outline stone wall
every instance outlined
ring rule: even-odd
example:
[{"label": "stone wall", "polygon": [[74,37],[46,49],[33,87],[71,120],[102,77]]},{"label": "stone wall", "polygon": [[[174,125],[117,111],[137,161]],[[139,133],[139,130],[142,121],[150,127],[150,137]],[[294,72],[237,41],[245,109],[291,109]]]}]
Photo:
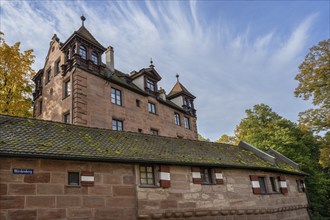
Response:
[{"label": "stone wall", "polygon": [[[192,220],[243,219],[258,219],[262,220],[273,219],[308,219],[306,194],[297,191],[296,180],[302,177],[285,174],[288,191],[286,195],[279,193],[260,195],[253,194],[249,175],[257,175],[267,177],[281,175],[276,173],[246,170],[222,169],[224,184],[220,185],[204,185],[192,183],[191,167],[177,166],[170,166],[170,188],[157,187],[147,188],[139,186],[139,165],[112,163],[68,161],[59,160],[10,158],[0,157],[0,220],[7,220],[22,219],[26,220],[33,219],[111,219],[115,220],[144,219],[188,219]],[[94,172],[95,181],[93,186],[68,186],[68,172],[81,172],[83,171]],[[13,174],[12,168],[33,169],[34,174]],[[268,182],[267,188],[271,187]]]},{"label": "stone wall", "polygon": [[[157,100],[153,97],[140,95],[120,86],[110,83],[99,77],[81,70],[80,69],[76,69],[74,76],[75,85],[80,86],[74,91],[75,96],[74,100],[77,107],[77,112],[75,109],[75,118],[77,118],[77,123],[93,127],[108,128],[112,129],[112,119],[122,120],[124,125],[123,126],[125,131],[140,132],[150,134],[150,130],[153,129],[158,130],[158,134],[162,136],[181,137],[191,139],[197,139],[197,129],[196,118],[187,115],[173,109]],[[111,103],[111,89],[112,87],[121,91],[122,95],[122,106],[116,105]],[[148,102],[154,103],[156,106],[156,114],[150,113],[148,111]],[[187,116],[190,120],[191,129],[186,129],[184,126],[183,116]],[[174,119],[174,112],[180,113],[181,126],[176,125]],[[140,100],[140,107],[136,106],[136,100]]]},{"label": "stone wall", "polygon": [[[136,195],[134,179],[133,165],[106,163],[100,163],[80,162],[57,160],[6,158],[0,158],[0,219],[4,220],[25,219],[23,220],[36,219],[40,220],[59,219],[110,219],[114,220],[123,219],[136,219]],[[68,171],[93,171],[95,176],[95,185],[90,187],[84,187],[68,186]],[[33,169],[34,174],[30,175],[26,174],[12,174],[12,168]]]},{"label": "stone wall", "polygon": [[[138,197],[138,215],[139,219],[165,219],[169,218],[196,219],[264,219],[308,219],[306,194],[297,191],[296,182],[296,178],[302,178],[290,175],[285,175],[288,188],[288,194],[284,195],[280,193],[269,194],[265,195],[257,195],[253,194],[249,175],[272,176],[276,176],[280,174],[264,172],[259,172],[244,170],[237,170],[223,169],[224,185],[210,185],[192,184],[191,167],[186,167],[170,166],[171,180],[171,187],[166,189],[160,188],[153,188],[137,187]],[[270,189],[270,183],[267,182],[267,188]],[[138,172],[137,166],[135,171]]]}]

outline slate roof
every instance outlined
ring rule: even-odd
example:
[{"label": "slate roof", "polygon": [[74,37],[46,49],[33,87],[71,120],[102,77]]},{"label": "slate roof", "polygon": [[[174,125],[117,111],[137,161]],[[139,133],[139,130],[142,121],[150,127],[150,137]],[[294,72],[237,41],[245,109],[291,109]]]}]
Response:
[{"label": "slate roof", "polygon": [[86,26],[82,26],[74,33],[76,33],[82,37],[88,40],[92,43],[95,44],[104,50],[106,49],[94,38],[94,36],[84,27]]},{"label": "slate roof", "polygon": [[0,115],[0,156],[30,157],[43,158],[63,159],[92,161],[138,163],[150,163],[173,164],[177,165],[227,167],[245,169],[255,169],[305,175],[302,171],[285,163],[273,164],[259,157],[255,154],[238,146],[208,142],[157,136],[138,133],[126,132],[80,126],[48,121],[18,117]]}]

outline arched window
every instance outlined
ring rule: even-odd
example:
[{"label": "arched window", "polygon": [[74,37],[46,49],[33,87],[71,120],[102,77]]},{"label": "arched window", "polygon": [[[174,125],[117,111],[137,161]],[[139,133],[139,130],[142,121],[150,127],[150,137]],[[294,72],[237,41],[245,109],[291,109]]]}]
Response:
[{"label": "arched window", "polygon": [[87,51],[86,47],[85,47],[81,45],[80,47],[80,51],[79,52],[82,59],[87,59]]},{"label": "arched window", "polygon": [[92,52],[91,59],[94,64],[98,65],[98,57],[96,52]]}]

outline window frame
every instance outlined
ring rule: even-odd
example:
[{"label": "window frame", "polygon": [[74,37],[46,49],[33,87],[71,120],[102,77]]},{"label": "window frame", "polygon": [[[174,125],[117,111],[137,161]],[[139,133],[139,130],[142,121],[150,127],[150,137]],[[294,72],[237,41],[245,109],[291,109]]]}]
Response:
[{"label": "window frame", "polygon": [[156,82],[148,78],[146,78],[146,88],[150,91],[152,92],[156,92],[157,89]]},{"label": "window frame", "polygon": [[[217,184],[215,182],[215,177],[213,168],[207,167],[200,167],[201,184],[204,185],[213,185]],[[208,175],[205,175],[206,174]]]},{"label": "window frame", "polygon": [[277,177],[276,177],[270,176],[272,177],[269,177],[271,188],[273,193],[280,193],[279,190],[279,185],[277,179]]},{"label": "window frame", "polygon": [[[69,171],[68,172],[68,186],[79,187],[80,187],[81,182],[80,179],[80,174],[79,172]],[[70,181],[73,179],[69,178],[73,176],[73,175],[77,175],[76,181]],[[73,182],[75,182],[78,184],[73,184]]]},{"label": "window frame", "polygon": [[70,96],[71,94],[71,86],[70,82],[71,82],[69,78],[68,80],[64,81],[64,96],[63,97],[65,98]]},{"label": "window frame", "polygon": [[181,126],[181,123],[180,114],[176,112],[175,111],[174,116],[175,124],[179,126]]},{"label": "window frame", "polygon": [[122,94],[121,90],[111,87],[111,102],[116,105],[121,106],[122,106]]},{"label": "window frame", "polygon": [[[123,121],[118,119],[113,118],[112,121],[112,130],[119,131],[123,131],[124,129],[123,125],[124,127],[124,125]],[[119,126],[119,123],[121,123],[121,126]],[[120,127],[122,129],[117,129]],[[114,127],[114,123],[115,121],[115,125]],[[115,130],[114,128],[115,126]]]},{"label": "window frame", "polygon": [[150,130],[150,134],[153,135],[158,136],[159,134],[159,130],[157,129],[151,128]]},{"label": "window frame", "polygon": [[187,129],[191,129],[190,122],[190,118],[186,116],[184,116],[184,127]]},{"label": "window frame", "polygon": [[91,59],[94,64],[97,65],[99,64],[98,59],[98,55],[94,50],[91,54]]},{"label": "window frame", "polygon": [[42,113],[42,101],[41,99],[38,103],[38,115],[41,115]]},{"label": "window frame", "polygon": [[297,187],[298,192],[301,193],[305,192],[304,181],[304,180],[297,179],[296,181]]},{"label": "window frame", "polygon": [[156,108],[156,104],[149,102],[148,103],[148,109],[149,113],[151,113],[156,114],[157,112]]},{"label": "window frame", "polygon": [[266,181],[266,177],[264,176],[258,176],[258,178],[260,189],[260,194],[269,194],[269,191],[267,187]]},{"label": "window frame", "polygon": [[84,45],[80,45],[79,50],[79,55],[80,55],[82,59],[87,60],[87,49]]},{"label": "window frame", "polygon": [[[138,173],[139,171],[139,187],[148,188],[156,188],[160,187],[159,180],[159,167],[158,165],[150,164],[139,164]],[[148,176],[148,172],[145,172],[146,173],[145,178],[142,178],[142,175],[141,168],[144,168],[145,171],[147,171],[147,168],[151,168],[151,172],[150,172],[152,175],[153,176],[149,177]],[[146,179],[147,181],[147,183],[143,183],[142,180],[142,179]],[[148,178],[153,178],[151,179],[151,183],[148,182]]]},{"label": "window frame", "polygon": [[66,124],[71,124],[70,112],[67,112],[63,114],[63,122]]},{"label": "window frame", "polygon": [[59,58],[55,63],[55,73],[54,74],[55,76],[59,74],[60,72],[60,65],[61,59]]},{"label": "window frame", "polygon": [[48,84],[51,80],[51,68],[49,68],[46,73],[46,82],[45,80],[46,83],[44,84]]}]

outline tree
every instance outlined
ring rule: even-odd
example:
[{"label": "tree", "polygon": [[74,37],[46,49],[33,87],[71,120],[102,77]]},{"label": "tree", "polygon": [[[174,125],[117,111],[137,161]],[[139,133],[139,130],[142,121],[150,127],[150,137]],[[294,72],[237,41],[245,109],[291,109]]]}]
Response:
[{"label": "tree", "polygon": [[[299,67],[299,72],[295,78],[299,82],[298,86],[295,90],[295,96],[302,98],[305,100],[312,98],[312,102],[315,108],[306,110],[307,111],[299,113],[299,118],[300,126],[305,129],[310,129],[316,133],[321,131],[325,133],[325,136],[330,136],[330,39],[319,42],[318,45],[312,47],[302,63]],[[321,164],[326,167],[330,168],[330,138],[325,137],[323,140],[320,159]]]},{"label": "tree", "polygon": [[228,144],[237,145],[238,143],[238,141],[236,137],[234,136],[230,136],[226,134],[223,135],[215,142],[220,143],[224,143]]},{"label": "tree", "polygon": [[198,134],[198,140],[201,141],[205,141],[210,142],[210,139],[204,137],[200,134]]},{"label": "tree", "polygon": [[4,114],[22,116],[30,116],[32,103],[31,97],[33,85],[31,79],[35,73],[31,66],[34,62],[33,50],[28,50],[21,53],[20,50],[20,43],[18,42],[11,46],[6,43],[3,37],[3,33],[0,31],[0,113]]},{"label": "tree", "polygon": [[237,139],[245,141],[262,150],[266,150],[272,148],[296,162],[301,166],[302,170],[310,174],[306,179],[306,183],[310,199],[313,216],[316,218],[324,216],[330,217],[329,202],[330,190],[329,192],[330,179],[328,175],[323,171],[319,165],[319,152],[320,144],[318,140],[311,131],[302,130],[297,124],[290,121],[273,112],[271,108],[264,104],[254,105],[253,109],[246,110],[247,117],[241,120],[235,131],[235,135]]}]

